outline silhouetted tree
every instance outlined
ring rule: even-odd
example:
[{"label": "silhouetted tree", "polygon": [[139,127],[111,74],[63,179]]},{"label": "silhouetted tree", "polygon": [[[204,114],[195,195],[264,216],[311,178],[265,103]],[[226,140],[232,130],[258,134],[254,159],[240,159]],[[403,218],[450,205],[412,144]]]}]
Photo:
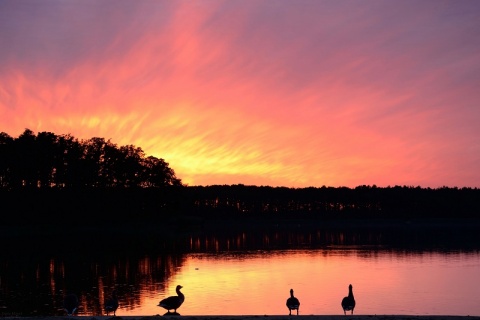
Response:
[{"label": "silhouetted tree", "polygon": [[36,178],[38,187],[49,187],[54,185],[54,178],[56,166],[56,161],[54,160],[58,157],[57,144],[57,139],[56,135],[50,132],[40,132],[37,136],[35,142],[34,154],[34,159],[36,159],[37,174]]},{"label": "silhouetted tree", "polygon": [[94,137],[87,140],[79,141],[71,135],[64,135],[58,136],[50,132],[41,132],[36,136],[30,129],[27,129],[16,139],[3,132],[0,135],[0,188],[79,188],[148,187],[181,186],[181,180],[177,178],[174,172],[163,159],[158,159],[152,156],[146,157],[144,152],[141,148],[130,145],[119,147],[110,141],[100,137]]},{"label": "silhouetted tree", "polygon": [[10,136],[4,132],[0,132],[0,188],[7,188],[13,184],[12,168],[13,156],[13,145],[14,139]]},{"label": "silhouetted tree", "polygon": [[57,156],[55,159],[55,167],[54,186],[62,188],[68,188],[84,186],[85,169],[84,164],[85,163],[84,156],[84,146],[76,139],[73,136],[69,135],[62,135],[57,137]]},{"label": "silhouetted tree", "polygon": [[145,181],[142,181],[143,166],[143,162],[145,157],[143,150],[132,145],[127,145],[119,148],[119,160],[117,163],[117,172],[118,182],[119,186],[128,187],[142,186],[142,183],[147,185]]},{"label": "silhouetted tree", "polygon": [[180,179],[177,179],[174,172],[163,159],[159,159],[153,156],[149,156],[143,160],[143,165],[144,169],[143,174],[143,182],[147,186],[153,186],[155,187],[172,185],[177,186],[181,185]]},{"label": "silhouetted tree", "polygon": [[14,140],[13,149],[13,153],[12,172],[14,175],[14,185],[22,187],[37,187],[37,177],[38,165],[36,161],[36,155],[37,157],[35,142],[36,138],[32,130],[26,129],[18,138]]}]

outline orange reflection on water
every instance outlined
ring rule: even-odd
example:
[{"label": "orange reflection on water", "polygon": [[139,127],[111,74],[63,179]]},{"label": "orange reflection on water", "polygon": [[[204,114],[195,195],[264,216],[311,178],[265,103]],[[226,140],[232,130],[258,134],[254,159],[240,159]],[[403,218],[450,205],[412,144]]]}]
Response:
[{"label": "orange reflection on water", "polygon": [[[246,255],[233,253],[221,255],[189,255],[181,269],[169,279],[165,292],[160,292],[158,296],[153,298],[149,297],[143,299],[140,308],[136,308],[132,314],[162,314],[167,312],[157,306],[159,300],[167,296],[176,294],[174,289],[177,284],[184,286],[182,291],[186,297],[185,304],[177,311],[183,315],[203,315],[284,314],[289,310],[285,307],[285,302],[289,295],[290,288],[295,289],[295,295],[301,299],[300,314],[338,314],[340,310],[339,298],[343,297],[350,281],[355,281],[355,275],[346,277],[345,255],[328,253],[320,254],[288,252],[275,253],[261,252]],[[395,272],[386,270],[364,269],[363,276],[370,272],[385,279],[394,279],[390,274]]]},{"label": "orange reflection on water", "polygon": [[[473,300],[479,293],[479,286],[469,285],[465,282],[468,276],[471,282],[472,273],[480,272],[479,256],[474,258],[477,262],[462,271],[453,264],[448,264],[445,257],[439,254],[413,255],[352,249],[352,250],[282,251],[271,252],[263,251],[246,254],[229,253],[225,254],[189,254],[181,268],[169,278],[165,288],[153,296],[143,296],[139,306],[130,311],[122,310],[121,315],[146,315],[163,314],[167,311],[157,306],[160,300],[175,293],[175,286],[179,284],[184,287],[182,291],[186,297],[184,304],[177,311],[183,315],[288,315],[288,310],[285,305],[290,288],[294,288],[295,295],[301,300],[300,315],[343,314],[340,304],[341,299],[348,294],[348,285],[352,282],[357,304],[354,314],[448,314],[455,310],[453,314],[463,314],[472,308]],[[452,281],[456,281],[457,288],[452,289]],[[458,296],[447,296],[454,290]]]}]

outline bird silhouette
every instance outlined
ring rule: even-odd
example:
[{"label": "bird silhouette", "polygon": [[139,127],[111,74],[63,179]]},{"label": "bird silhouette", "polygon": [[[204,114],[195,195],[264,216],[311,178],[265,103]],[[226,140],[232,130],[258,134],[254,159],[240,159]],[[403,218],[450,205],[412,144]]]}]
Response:
[{"label": "bird silhouette", "polygon": [[344,311],[345,316],[346,314],[347,311],[351,311],[351,313],[352,315],[355,307],[355,301],[353,293],[352,285],[350,283],[349,287],[349,291],[348,296],[344,297],[342,300],[341,305]]},{"label": "bird silhouette", "polygon": [[64,309],[67,313],[70,316],[74,314],[77,311],[78,307],[78,299],[76,295],[72,293],[71,294],[67,294],[64,298],[63,305]]},{"label": "bird silhouette", "polygon": [[291,315],[291,311],[294,310],[296,310],[298,315],[300,303],[299,301],[294,295],[293,289],[290,289],[290,297],[287,299],[286,304],[289,310],[289,315]]},{"label": "bird silhouette", "polygon": [[184,294],[179,290],[183,288],[180,284],[176,286],[176,291],[177,295],[175,296],[170,296],[161,300],[158,305],[158,306],[162,307],[167,310],[167,313],[171,314],[170,310],[174,309],[174,314],[178,314],[176,310],[184,303],[185,298]]},{"label": "bird silhouette", "polygon": [[110,312],[113,312],[113,315],[116,316],[116,311],[119,305],[118,299],[116,294],[116,290],[113,290],[112,293],[111,297],[105,299],[104,304],[104,308],[108,316]]}]

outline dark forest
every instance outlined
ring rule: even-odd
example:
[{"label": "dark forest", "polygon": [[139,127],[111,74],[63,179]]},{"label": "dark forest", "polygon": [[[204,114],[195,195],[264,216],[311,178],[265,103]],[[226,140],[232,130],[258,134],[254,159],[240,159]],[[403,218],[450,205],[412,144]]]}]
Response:
[{"label": "dark forest", "polygon": [[240,220],[261,219],[268,221],[288,221],[298,219],[310,221],[352,220],[431,219],[480,219],[480,189],[443,187],[434,189],[409,186],[378,187],[365,185],[354,188],[340,187],[320,187],[298,188],[236,185],[184,186],[167,162],[152,156],[146,156],[141,148],[130,145],[120,147],[103,138],[93,138],[81,141],[69,135],[58,135],[48,132],[41,132],[36,135],[29,129],[14,139],[4,132],[0,133],[0,225],[34,225],[43,224],[104,225],[137,223],[152,224],[178,223],[187,224],[196,224],[206,220],[233,219]]}]

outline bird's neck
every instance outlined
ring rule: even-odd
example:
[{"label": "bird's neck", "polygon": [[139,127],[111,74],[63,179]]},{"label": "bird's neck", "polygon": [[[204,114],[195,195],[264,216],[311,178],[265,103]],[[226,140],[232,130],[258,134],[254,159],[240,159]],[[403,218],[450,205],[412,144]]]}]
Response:
[{"label": "bird's neck", "polygon": [[178,296],[183,300],[184,298],[184,294],[179,290],[181,289],[177,289],[176,291]]}]

